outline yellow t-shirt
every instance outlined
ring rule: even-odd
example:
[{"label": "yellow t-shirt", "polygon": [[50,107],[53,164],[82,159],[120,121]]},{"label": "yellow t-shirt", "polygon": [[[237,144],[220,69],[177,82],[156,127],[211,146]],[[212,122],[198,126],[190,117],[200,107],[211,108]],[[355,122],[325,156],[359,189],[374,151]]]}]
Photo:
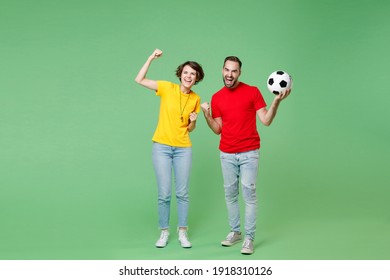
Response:
[{"label": "yellow t-shirt", "polygon": [[199,113],[200,109],[200,98],[196,93],[192,91],[188,94],[182,93],[180,89],[180,85],[165,81],[157,81],[158,87],[155,95],[160,96],[160,108],[158,124],[153,137],[152,140],[159,143],[171,146],[180,147],[191,147],[192,145],[189,135],[188,127],[189,123],[189,113],[194,112]]}]

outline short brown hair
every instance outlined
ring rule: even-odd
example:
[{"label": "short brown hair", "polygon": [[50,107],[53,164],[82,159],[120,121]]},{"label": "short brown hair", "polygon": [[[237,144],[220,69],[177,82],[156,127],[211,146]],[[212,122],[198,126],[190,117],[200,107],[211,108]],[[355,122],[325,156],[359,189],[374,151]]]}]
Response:
[{"label": "short brown hair", "polygon": [[181,79],[181,75],[184,67],[188,65],[189,66],[196,71],[196,80],[195,84],[196,84],[202,80],[203,80],[204,76],[204,74],[202,66],[198,63],[194,61],[187,61],[182,64],[178,66],[175,73],[178,78]]},{"label": "short brown hair", "polygon": [[239,63],[239,66],[241,70],[242,64],[242,63],[240,59],[238,57],[234,56],[229,56],[225,58],[223,66],[225,66],[226,61],[231,61]]}]

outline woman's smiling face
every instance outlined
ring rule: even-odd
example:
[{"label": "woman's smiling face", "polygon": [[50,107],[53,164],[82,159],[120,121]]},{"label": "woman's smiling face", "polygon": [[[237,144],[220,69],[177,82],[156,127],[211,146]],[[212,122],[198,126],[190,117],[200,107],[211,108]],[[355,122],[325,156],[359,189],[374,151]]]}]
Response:
[{"label": "woman's smiling face", "polygon": [[189,89],[194,85],[197,80],[197,74],[196,70],[195,70],[188,65],[185,65],[181,74],[181,83],[185,88]]}]

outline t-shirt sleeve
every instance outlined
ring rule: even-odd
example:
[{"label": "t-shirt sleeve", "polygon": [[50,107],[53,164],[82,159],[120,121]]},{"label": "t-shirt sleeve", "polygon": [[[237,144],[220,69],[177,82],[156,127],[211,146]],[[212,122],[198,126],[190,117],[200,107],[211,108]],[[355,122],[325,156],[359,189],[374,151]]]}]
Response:
[{"label": "t-shirt sleeve", "polygon": [[266,103],[259,89],[256,86],[255,91],[254,106],[256,111],[262,108],[266,107]]},{"label": "t-shirt sleeve", "polygon": [[201,104],[200,96],[197,100],[195,107],[195,110],[194,111],[198,114],[200,111],[200,102]]},{"label": "t-shirt sleeve", "polygon": [[217,105],[216,99],[214,95],[211,100],[211,104],[212,116],[213,118],[217,118],[221,117],[221,113],[219,107]]},{"label": "t-shirt sleeve", "polygon": [[157,81],[157,86],[156,95],[158,96],[162,96],[167,92],[168,92],[171,87],[172,87],[172,83],[167,81]]}]

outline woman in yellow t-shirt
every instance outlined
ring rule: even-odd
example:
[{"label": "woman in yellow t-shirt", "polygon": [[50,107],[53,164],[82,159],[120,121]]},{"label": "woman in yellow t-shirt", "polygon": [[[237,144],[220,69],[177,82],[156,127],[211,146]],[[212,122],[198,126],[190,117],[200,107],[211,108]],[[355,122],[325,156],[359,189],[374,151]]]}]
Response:
[{"label": "woman in yellow t-shirt", "polygon": [[188,239],[187,230],[188,226],[189,190],[189,180],[192,158],[192,144],[190,140],[189,133],[195,129],[197,116],[200,110],[200,97],[190,89],[205,77],[202,67],[196,62],[192,61],[188,61],[178,66],[176,70],[176,76],[180,79],[180,84],[170,83],[172,82],[151,80],[145,77],[152,61],[158,58],[162,55],[162,50],[156,49],[148,58],[144,65],[143,65],[135,79],[137,83],[152,90],[156,91],[156,95],[160,97],[160,108],[158,124],[152,139],[153,143],[152,157],[158,186],[158,206],[159,226],[161,230],[160,236],[155,245],[159,248],[165,247],[168,241],[169,233],[169,226],[170,208],[172,189],[172,170],[173,168],[175,179],[175,191],[177,200],[178,218],[178,229],[180,245],[184,248],[190,248],[192,245]]}]

